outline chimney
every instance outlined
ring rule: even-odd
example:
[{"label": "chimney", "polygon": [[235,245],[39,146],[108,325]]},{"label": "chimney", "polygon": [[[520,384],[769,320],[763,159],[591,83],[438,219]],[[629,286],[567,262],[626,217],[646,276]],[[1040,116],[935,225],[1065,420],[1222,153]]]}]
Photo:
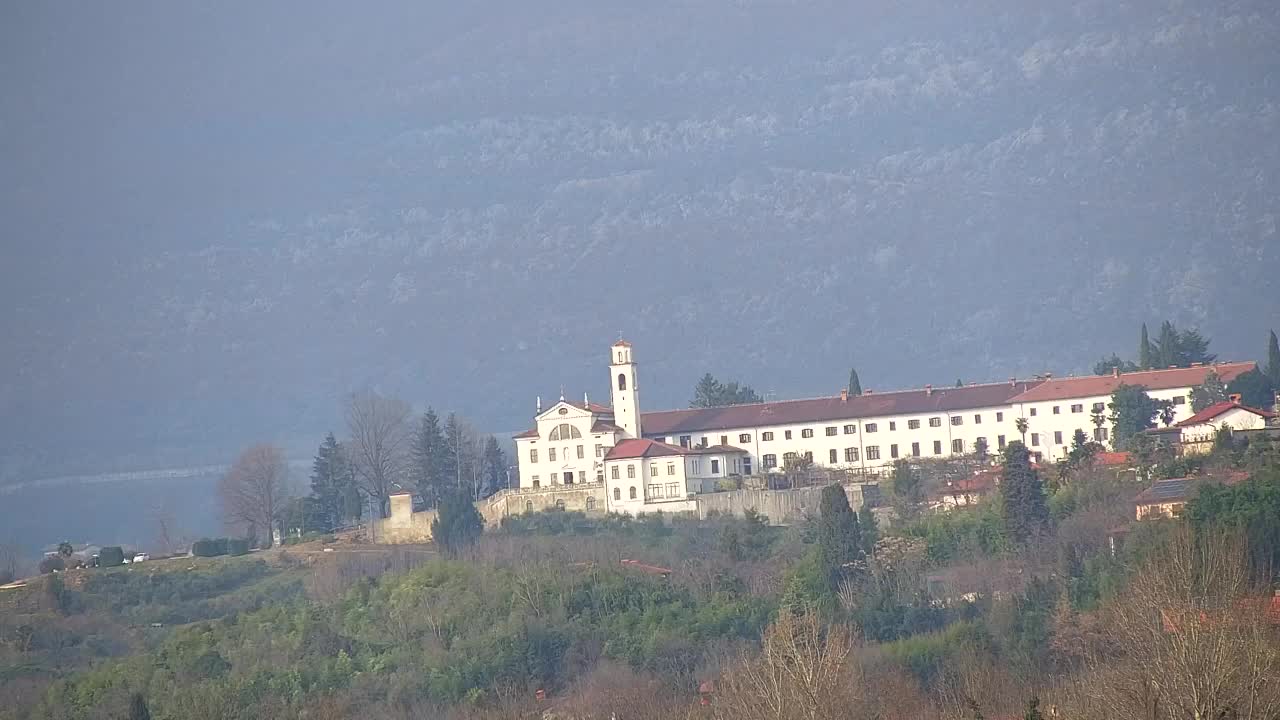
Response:
[{"label": "chimney", "polygon": [[873,393],[874,391],[870,389],[865,389],[862,394],[865,395],[869,395]]},{"label": "chimney", "polygon": [[933,389],[931,384],[928,384],[925,386],[926,396],[930,396],[932,395],[932,391]]},{"label": "chimney", "polygon": [[1242,398],[1241,394],[1236,393],[1229,395],[1229,399],[1232,403],[1237,405],[1241,404]]},{"label": "chimney", "polygon": [[1017,381],[1016,382],[1016,377],[1011,377],[1010,376],[1009,381],[1011,387],[1016,387]]},{"label": "chimney", "polygon": [[840,393],[841,403],[847,403],[848,397],[848,388],[842,388]]},{"label": "chimney", "polygon": [[541,414],[542,410],[542,405],[540,396],[537,396],[536,403],[536,414]]},{"label": "chimney", "polygon": [[584,391],[584,406],[589,406],[589,398],[588,393]]},{"label": "chimney", "polygon": [[1112,372],[1113,378],[1119,378],[1120,376],[1120,370],[1119,366],[1114,366]]}]

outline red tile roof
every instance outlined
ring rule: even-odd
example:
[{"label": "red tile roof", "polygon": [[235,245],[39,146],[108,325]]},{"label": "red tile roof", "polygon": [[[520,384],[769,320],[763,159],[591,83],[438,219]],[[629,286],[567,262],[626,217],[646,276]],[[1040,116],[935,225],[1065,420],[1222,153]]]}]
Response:
[{"label": "red tile roof", "polygon": [[1208,407],[1195,414],[1189,418],[1176,424],[1176,427],[1186,427],[1205,423],[1233,409],[1240,409],[1269,419],[1275,417],[1275,413],[1260,409],[1249,407],[1233,401],[1222,401]]},{"label": "red tile roof", "polygon": [[626,439],[617,443],[606,455],[605,460],[631,459],[649,457],[660,457],[689,454],[686,449],[664,443],[646,439]]},{"label": "red tile roof", "polygon": [[613,347],[632,347],[631,343],[621,338],[613,344]]},{"label": "red tile roof", "polygon": [[1106,467],[1128,465],[1133,461],[1129,452],[1099,452],[1094,457],[1097,463]]},{"label": "red tile roof", "polygon": [[591,429],[591,433],[619,432],[623,429],[614,424],[604,420],[596,420]]},{"label": "red tile roof", "polygon": [[668,435],[681,433],[813,422],[835,421],[892,415],[942,413],[1008,405],[1010,398],[1032,389],[1040,381],[1021,381],[959,387],[948,387],[865,394],[842,400],[840,396],[721,407],[652,412],[641,415],[645,435]]},{"label": "red tile roof", "polygon": [[514,439],[520,439],[535,438],[539,437],[538,431],[536,427],[534,428],[513,436]]},{"label": "red tile roof", "polygon": [[1018,403],[1093,397],[1110,395],[1120,384],[1141,385],[1150,390],[1164,390],[1201,385],[1211,371],[1215,371],[1225,384],[1237,377],[1256,368],[1256,362],[1239,362],[1196,367],[1123,373],[1115,375],[1088,376],[1050,379],[1013,398],[1011,402]]}]

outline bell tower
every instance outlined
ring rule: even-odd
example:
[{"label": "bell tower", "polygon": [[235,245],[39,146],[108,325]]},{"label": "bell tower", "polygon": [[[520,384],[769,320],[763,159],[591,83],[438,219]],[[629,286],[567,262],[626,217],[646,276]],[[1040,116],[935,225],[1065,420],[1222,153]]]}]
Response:
[{"label": "bell tower", "polygon": [[611,348],[610,367],[610,376],[611,397],[615,423],[633,438],[641,438],[642,429],[635,364],[633,360],[631,344],[620,338]]}]

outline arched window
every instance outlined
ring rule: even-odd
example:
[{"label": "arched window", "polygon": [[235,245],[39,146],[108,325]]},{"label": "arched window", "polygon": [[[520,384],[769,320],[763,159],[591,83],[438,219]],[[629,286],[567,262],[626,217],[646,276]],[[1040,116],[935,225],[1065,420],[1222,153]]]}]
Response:
[{"label": "arched window", "polygon": [[627,386],[626,375],[623,373],[619,373],[618,378],[618,390],[623,391],[627,390]]},{"label": "arched window", "polygon": [[533,505],[532,501],[526,501],[525,506],[525,511],[528,512],[533,512]]},{"label": "arched window", "polygon": [[557,499],[555,502],[555,506],[557,510],[562,511],[566,509],[565,501],[562,499]]},{"label": "arched window", "polygon": [[629,492],[629,497],[633,500],[637,498],[637,490],[635,486],[631,486]]},{"label": "arched window", "polygon": [[582,437],[581,432],[576,428],[568,424],[560,424],[551,431],[549,438],[550,441],[562,440],[577,439]]},{"label": "arched window", "polygon": [[613,490],[613,498],[616,502],[621,500],[621,495],[620,488],[615,487]]},{"label": "arched window", "polygon": [[585,502],[586,510],[590,511],[594,510],[596,505],[596,501],[594,497],[588,497]]}]

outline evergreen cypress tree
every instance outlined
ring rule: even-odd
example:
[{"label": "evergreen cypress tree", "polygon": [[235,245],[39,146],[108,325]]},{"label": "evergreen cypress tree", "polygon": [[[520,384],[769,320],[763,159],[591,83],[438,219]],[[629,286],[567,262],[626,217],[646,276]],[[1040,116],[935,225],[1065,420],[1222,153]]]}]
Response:
[{"label": "evergreen cypress tree", "polygon": [[1164,369],[1178,364],[1179,348],[1179,339],[1177,331],[1171,322],[1165,320],[1162,325],[1160,336],[1156,348],[1156,355],[1157,369]]},{"label": "evergreen cypress tree", "polygon": [[1268,358],[1266,369],[1266,374],[1270,380],[1273,388],[1280,390],[1280,341],[1278,341],[1276,332],[1272,330],[1269,335]]},{"label": "evergreen cypress tree", "polygon": [[304,519],[304,526],[329,531],[341,525],[342,505],[342,493],[344,488],[345,458],[334,434],[329,432],[319,447],[313,462],[313,471],[310,482],[311,490],[308,510],[311,517]]},{"label": "evergreen cypress tree", "polygon": [[429,506],[436,506],[445,488],[456,482],[456,478],[450,476],[446,479],[442,473],[445,462],[446,447],[438,416],[430,406],[421,419],[411,447],[412,477],[417,489]]},{"label": "evergreen cypress tree", "polygon": [[483,520],[470,498],[470,494],[464,490],[458,489],[446,493],[441,499],[436,517],[432,522],[432,536],[435,544],[448,554],[454,555],[463,549],[475,543],[483,532]]},{"label": "evergreen cypress tree", "polygon": [[438,492],[442,498],[450,493],[444,488],[452,488],[461,489],[464,484],[462,480],[467,441],[465,437],[465,431],[459,418],[454,413],[450,413],[447,417],[443,432],[443,447],[440,454],[439,469],[439,485]]},{"label": "evergreen cypress tree", "polygon": [[1016,543],[1025,543],[1047,528],[1049,521],[1049,513],[1042,483],[1036,472],[1031,466],[1029,453],[1025,445],[1019,441],[1013,441],[1005,448],[1003,475],[1000,487],[1000,493],[1003,501],[1002,512],[1007,536]]},{"label": "evergreen cypress tree", "polygon": [[873,554],[875,546],[879,539],[878,522],[870,505],[864,503],[858,512],[858,522],[862,548],[864,556],[869,556]]},{"label": "evergreen cypress tree", "polygon": [[1157,403],[1147,394],[1145,386],[1120,384],[1113,392],[1108,408],[1111,412],[1112,434],[1113,446],[1118,450],[1128,450],[1130,441],[1144,430],[1153,427],[1153,421],[1159,410]]},{"label": "evergreen cypress tree", "polygon": [[863,393],[858,374],[855,368],[851,368],[849,377],[848,392],[849,396],[859,396]]},{"label": "evergreen cypress tree", "polygon": [[1145,370],[1151,369],[1152,355],[1152,348],[1149,338],[1147,325],[1143,321],[1141,331],[1138,358],[1138,365],[1140,369]]},{"label": "evergreen cypress tree", "polygon": [[838,484],[832,484],[823,489],[820,500],[820,513],[817,537],[819,560],[826,573],[830,576],[832,587],[836,587],[841,579],[849,574],[851,565],[863,557],[863,550],[858,518],[849,504],[847,496],[842,486]]},{"label": "evergreen cypress tree", "polygon": [[151,715],[145,699],[141,693],[136,692],[131,695],[130,699],[129,720],[151,720]]}]

